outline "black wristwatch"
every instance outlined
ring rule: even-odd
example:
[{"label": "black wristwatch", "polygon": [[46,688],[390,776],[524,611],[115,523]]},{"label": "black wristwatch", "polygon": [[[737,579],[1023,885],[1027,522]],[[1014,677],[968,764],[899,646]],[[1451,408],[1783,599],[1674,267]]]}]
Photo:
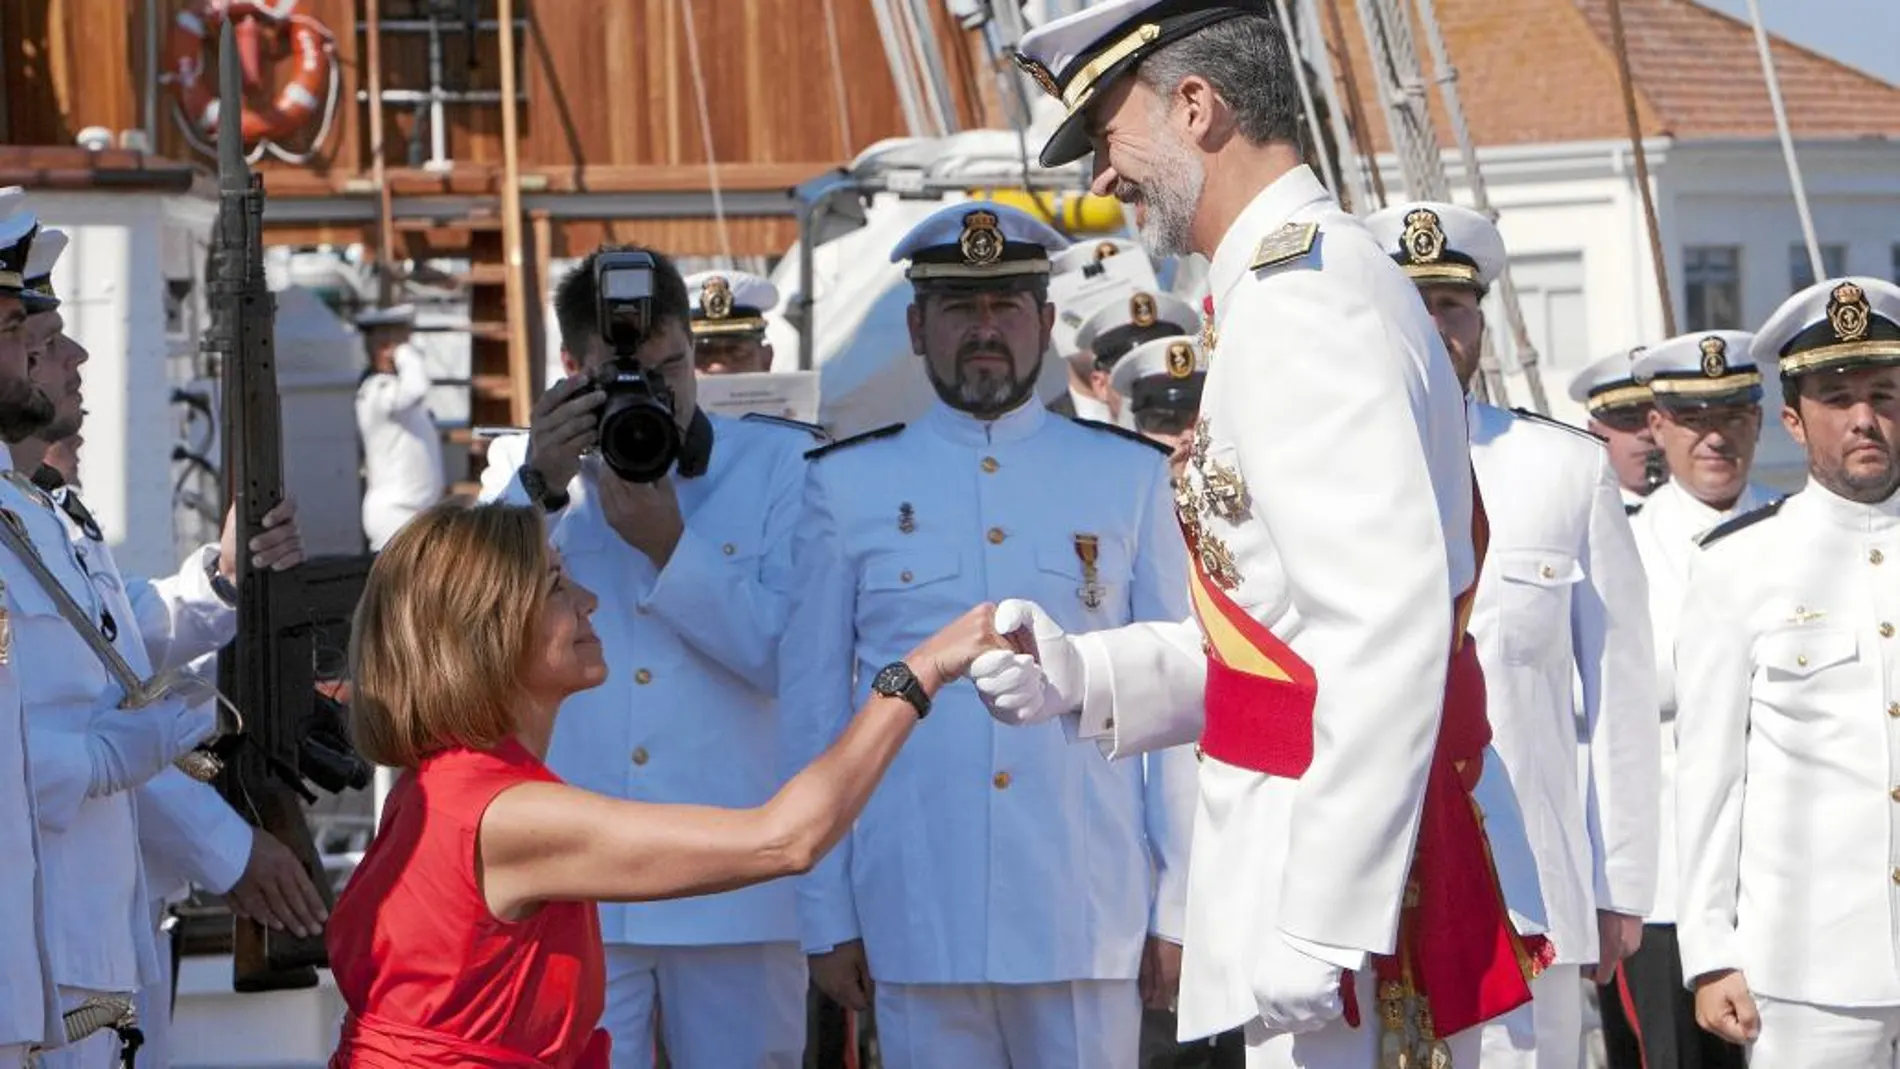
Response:
[{"label": "black wristwatch", "polygon": [[907,664],[898,660],[881,669],[874,678],[871,689],[874,694],[901,699],[907,702],[916,710],[918,719],[923,719],[930,710],[932,702],[921,683]]},{"label": "black wristwatch", "polygon": [[550,488],[541,472],[531,463],[524,463],[518,470],[518,479],[525,494],[533,501],[541,506],[545,512],[552,513],[564,508],[569,502],[569,496],[564,490],[556,491]]},{"label": "black wristwatch", "polygon": [[209,585],[214,594],[226,607],[236,608],[238,592],[234,583],[223,575],[221,568],[221,549],[215,549],[206,557],[205,570]]}]

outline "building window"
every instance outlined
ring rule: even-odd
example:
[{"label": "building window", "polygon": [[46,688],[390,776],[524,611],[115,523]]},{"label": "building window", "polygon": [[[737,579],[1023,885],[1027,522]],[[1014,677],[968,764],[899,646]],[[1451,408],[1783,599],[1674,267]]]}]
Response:
[{"label": "building window", "polygon": [[[1509,267],[1528,335],[1546,371],[1565,371],[1586,366],[1595,355],[1588,336],[1588,318],[1585,305],[1583,259],[1580,251],[1513,256]],[[1486,321],[1497,326],[1488,333],[1502,364],[1508,369],[1521,363],[1525,354],[1519,351],[1513,333],[1504,326],[1508,321],[1496,290],[1485,305]]]},{"label": "building window", "polygon": [[1725,329],[1741,329],[1743,325],[1740,307],[1740,248],[1733,246],[1691,246],[1684,249],[1684,284],[1686,327],[1689,332]]},{"label": "building window", "polygon": [[[1811,263],[1805,243],[1798,243],[1790,246],[1789,256],[1791,292],[1798,292],[1818,282],[1813,276]],[[1838,278],[1844,274],[1845,246],[1837,244],[1824,244],[1820,248],[1824,269],[1828,278]]]}]

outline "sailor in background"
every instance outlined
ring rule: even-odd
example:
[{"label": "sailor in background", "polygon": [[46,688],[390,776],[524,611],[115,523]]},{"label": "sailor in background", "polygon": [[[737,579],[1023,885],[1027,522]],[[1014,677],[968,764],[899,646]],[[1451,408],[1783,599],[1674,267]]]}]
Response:
[{"label": "sailor in background", "polygon": [[1626,513],[1633,515],[1640,510],[1645,499],[1668,478],[1667,466],[1649,423],[1649,413],[1655,404],[1653,394],[1647,384],[1637,382],[1633,370],[1644,349],[1640,346],[1626,351],[1620,351],[1593,362],[1574,377],[1568,391],[1571,398],[1586,408],[1588,416],[1587,428],[1608,443],[1610,461],[1619,482]]},{"label": "sailor in background", "polygon": [[1182,334],[1141,343],[1128,352],[1116,365],[1111,378],[1111,389],[1122,398],[1138,432],[1168,448],[1171,477],[1178,480],[1184,471],[1192,441],[1192,431],[1198,416],[1207,368],[1206,356],[1196,337]]},{"label": "sailor in background", "polygon": [[[1135,1069],[1142,1001],[1166,1006],[1177,974],[1195,759],[1181,748],[1150,763],[1111,764],[1092,747],[1072,745],[1058,724],[1011,731],[985,717],[971,688],[946,689],[911,747],[900,755],[850,834],[803,882],[801,915],[814,978],[837,1000],[860,1013],[873,1004],[886,1069]],[[888,427],[814,451],[793,560],[798,584],[781,660],[781,705],[799,764],[834,739],[880,665],[971,605],[1008,596],[1035,597],[1068,626],[1082,630],[1185,615],[1183,546],[1172,520],[1164,450],[1128,431],[1053,417],[1033,394],[1056,314],[1046,300],[1050,254],[1068,243],[1051,228],[1014,208],[968,201],[928,215],[894,249],[916,291],[908,316],[913,346],[940,400],[915,425]]]},{"label": "sailor in background", "polygon": [[[1481,1063],[1486,1069],[1579,1069],[1582,1057],[1582,967],[1591,965],[1602,980],[1635,948],[1654,895],[1659,762],[1654,724],[1654,684],[1644,578],[1604,443],[1587,433],[1527,411],[1508,411],[1472,400],[1467,405],[1473,471],[1488,513],[1490,537],[1469,625],[1483,668],[1493,742],[1524,820],[1542,903],[1510,905],[1542,920],[1555,955],[1533,985],[1534,1002],[1484,1027]],[[1373,213],[1366,225],[1417,285],[1445,341],[1459,380],[1468,385],[1476,375],[1486,327],[1480,303],[1506,264],[1506,247],[1494,223],[1475,211],[1446,203],[1412,202]],[[1492,849],[1502,871],[1512,855],[1499,822],[1491,819]],[[1578,723],[1583,724],[1585,791],[1577,790]],[[1581,708],[1573,706],[1573,677],[1582,679]]]},{"label": "sailor in background", "polygon": [[1675,646],[1688,569],[1699,536],[1730,517],[1760,507],[1779,496],[1749,480],[1761,428],[1761,379],[1749,333],[1714,331],[1679,336],[1647,348],[1636,363],[1636,378],[1650,386],[1656,403],[1647,419],[1669,466],[1670,480],[1652,493],[1631,521],[1648,584],[1661,738],[1661,805],[1656,899],[1646,921],[1642,947],[1619,970],[1616,989],[1602,991],[1606,1047],[1612,1069],[1718,1069],[1743,1065],[1743,1051],[1697,1028],[1677,945],[1677,847],[1675,771],[1678,750]]},{"label": "sailor in background", "polygon": [[[778,709],[779,648],[792,590],[792,539],[805,479],[804,452],[818,443],[815,429],[777,419],[708,415],[697,408],[690,290],[670,261],[656,252],[651,327],[639,350],[619,359],[599,335],[594,255],[580,261],[559,284],[554,300],[565,377],[536,404],[529,433],[500,437],[491,444],[481,497],[541,506],[568,574],[600,599],[592,622],[613,670],[604,684],[568,698],[548,749],[547,765],[568,783],[614,797],[652,803],[746,807],[764,804],[783,782]],[[657,1031],[674,1069],[796,1069],[805,1046],[807,976],[792,882],[781,880],[717,894],[667,901],[600,905],[608,1000],[602,1024],[613,1034],[613,1063],[622,1069],[651,1066]],[[653,482],[622,478],[595,451],[603,394],[590,375],[613,359],[629,360],[666,382],[683,442],[675,462]]]},{"label": "sailor in background", "polygon": [[1676,649],[1680,888],[1678,922],[1685,979],[1694,987],[1698,1023],[1734,1042],[1752,1042],[1751,1069],[1893,1069],[1900,1064],[1900,779],[1893,762],[1900,749],[1900,497],[1900,288],[1879,278],[1851,277],[1826,280],[1789,297],[1754,337],[1757,360],[1778,359],[1783,395],[1782,421],[1808,455],[1808,484],[1784,501],[1738,516],[1703,536],[1691,566]]},{"label": "sailor in background", "polygon": [[[11,619],[21,608],[20,592],[9,588],[0,593],[9,622],[0,626],[0,859],[0,967],[0,1069],[19,1069],[32,1046],[56,1041],[62,1028],[51,970],[50,932],[45,922],[45,854],[41,846],[35,792],[27,753],[25,693],[17,650],[13,649]],[[29,382],[22,279],[39,224],[25,209],[20,189],[0,190],[0,468],[12,472],[9,445],[27,438],[50,418]],[[20,571],[20,563],[10,552],[0,548],[0,569],[10,576]],[[41,672],[58,671],[57,665],[40,664]]]},{"label": "sailor in background", "polygon": [[422,352],[410,342],[415,315],[413,306],[402,305],[365,312],[354,321],[362,334],[369,363],[356,396],[355,409],[364,452],[365,492],[362,508],[363,526],[371,551],[378,551],[408,519],[441,499],[445,486],[440,434],[425,401],[431,383]]},{"label": "sailor in background", "polygon": [[765,312],[779,305],[780,293],[769,280],[746,272],[722,270],[698,273],[684,278],[691,306],[691,331],[694,347],[694,362],[698,373],[711,375],[770,372],[774,353],[766,338]]},{"label": "sailor in background", "polygon": [[1140,288],[1135,282],[1107,271],[1117,258],[1126,255],[1147,257],[1139,244],[1119,237],[1090,242],[1078,242],[1050,256],[1051,279],[1079,272],[1102,283],[1082,285],[1082,295],[1072,300],[1056,301],[1057,327],[1052,333],[1056,356],[1062,360],[1067,372],[1067,392],[1048,404],[1050,412],[1067,417],[1114,423],[1114,414],[1104,398],[1105,382],[1096,368],[1094,354],[1077,344],[1076,333],[1090,314],[1104,305],[1124,301]]},{"label": "sailor in background", "polygon": [[1160,338],[1196,334],[1200,330],[1201,317],[1198,311],[1184,299],[1167,292],[1131,291],[1125,300],[1107,302],[1087,317],[1076,333],[1076,346],[1092,355],[1092,381],[1097,397],[1109,408],[1108,422],[1133,430],[1133,420],[1124,397],[1112,388],[1112,375],[1117,364],[1137,345]]}]

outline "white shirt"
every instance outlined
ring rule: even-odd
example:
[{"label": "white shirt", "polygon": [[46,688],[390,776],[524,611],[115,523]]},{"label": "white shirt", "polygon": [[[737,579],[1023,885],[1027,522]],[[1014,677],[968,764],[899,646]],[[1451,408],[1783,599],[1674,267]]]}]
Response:
[{"label": "white shirt", "polygon": [[[804,483],[804,453],[819,443],[801,430],[770,422],[709,416],[715,433],[707,474],[689,480],[672,475],[686,529],[663,570],[613,532],[602,512],[593,474],[578,475],[568,486],[572,501],[551,523],[551,541],[562,553],[568,574],[600,598],[593,620],[609,666],[608,681],[563,703],[546,762],[562,778],[576,787],[637,801],[749,808],[767,802],[784,780],[776,698],[779,644],[792,586],[792,538]],[[783,880],[714,895],[637,904],[600,904],[603,939],[607,944],[712,945],[795,940],[797,930],[793,884]],[[514,435],[492,442],[481,496],[526,504],[516,473],[526,456],[527,435]]]},{"label": "white shirt", "polygon": [[[43,861],[31,764],[29,760],[22,681],[17,671],[21,652],[16,643],[0,661],[0,860],[0,966],[0,1046],[41,1041],[57,1032],[59,1014],[46,938]],[[5,609],[10,619],[18,616],[23,606],[12,587],[12,578],[23,569],[9,558],[0,572],[7,580]],[[11,467],[10,451],[0,442],[0,471]]]},{"label": "white shirt", "polygon": [[[1414,286],[1357,220],[1343,211],[1307,168],[1300,166],[1258,194],[1221,241],[1210,268],[1217,337],[1204,392],[1205,464],[1234,472],[1250,490],[1238,522],[1206,514],[1202,530],[1231,553],[1241,582],[1229,595],[1313,668],[1319,681],[1313,762],[1301,780],[1278,779],[1209,760],[1202,766],[1180,1004],[1181,1036],[1209,1036],[1258,1016],[1253,973],[1271,939],[1282,938],[1345,969],[1393,948],[1410,855],[1423,795],[1441,717],[1453,597],[1475,580],[1464,394]],[[1109,631],[1080,640],[1088,687],[1077,730],[1119,754],[1191,741],[1200,735],[1206,664],[1198,625],[1190,622]],[[1252,269],[1259,243],[1289,223],[1319,225],[1314,251],[1281,266]]]},{"label": "white shirt", "polygon": [[[1166,458],[1150,444],[1053,416],[1034,400],[988,423],[936,403],[917,423],[882,437],[845,444],[812,461],[794,561],[799,583],[783,648],[781,702],[800,764],[834,740],[867,696],[874,674],[977,604],[1013,597],[1037,600],[1062,626],[1077,631],[1179,617],[1186,610],[1183,544],[1171,513]],[[875,980],[903,984],[1032,983],[1135,978],[1147,933],[1177,939],[1194,760],[1183,750],[1145,770],[1139,762],[1112,764],[1093,748],[1070,745],[1059,723],[1007,728],[990,719],[967,680],[947,686],[893,763],[848,837],[803,882],[800,892],[805,947],[814,953],[861,937]]]},{"label": "white shirt", "polygon": [[1677,920],[1685,979],[1737,967],[1757,995],[1834,1007],[1900,1006],[1900,765],[1900,652],[1893,625],[1900,615],[1900,498],[1866,506],[1848,501],[1812,481],[1774,512],[1710,541],[1691,566],[1676,653],[1681,902]]},{"label": "white shirt", "polygon": [[394,374],[370,373],[359,386],[355,406],[359,431],[363,439],[366,490],[363,504],[365,528],[373,550],[378,549],[410,517],[439,501],[444,491],[444,473],[439,432],[425,403],[430,383],[422,352],[406,343],[394,351]]},{"label": "white shirt", "polygon": [[[1483,668],[1493,743],[1519,804],[1541,888],[1543,912],[1558,963],[1579,964],[1598,960],[1597,909],[1643,916],[1652,905],[1656,877],[1659,753],[1646,582],[1603,443],[1580,431],[1474,402],[1471,406],[1471,458],[1489,520],[1490,541],[1469,624]],[[1580,797],[1574,753],[1581,720],[1586,791]],[[1573,702],[1572,679],[1581,677],[1581,702]]]},{"label": "white shirt", "polygon": [[1654,924],[1673,924],[1676,918],[1677,832],[1674,787],[1677,747],[1674,647],[1690,560],[1696,551],[1695,539],[1730,517],[1754,510],[1781,495],[1750,482],[1730,510],[1717,510],[1700,501],[1673,480],[1660,487],[1647,498],[1644,508],[1630,520],[1648,583],[1651,627],[1655,648],[1655,680],[1661,732],[1659,856],[1654,904],[1645,920]]}]

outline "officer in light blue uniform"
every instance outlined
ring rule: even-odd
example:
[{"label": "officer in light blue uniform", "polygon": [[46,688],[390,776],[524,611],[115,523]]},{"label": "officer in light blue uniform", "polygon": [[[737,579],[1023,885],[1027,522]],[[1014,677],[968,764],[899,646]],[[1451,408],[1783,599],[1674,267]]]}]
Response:
[{"label": "officer in light blue uniform", "polygon": [[[547,762],[567,783],[631,801],[744,808],[764,804],[782,783],[777,709],[778,648],[792,586],[791,544],[804,476],[803,453],[821,441],[817,428],[762,418],[727,419],[697,410],[689,291],[673,264],[656,255],[651,331],[630,360],[665,382],[683,441],[678,460],[662,478],[645,484],[622,479],[593,453],[603,396],[586,374],[613,356],[598,333],[593,257],[579,264],[558,287],[555,304],[567,377],[536,406],[530,434],[499,438],[490,445],[482,498],[541,504],[569,575],[601,599],[593,620],[611,669],[608,681],[565,702]],[[675,1069],[792,1068],[803,1064],[807,976],[798,938],[793,886],[782,881],[714,895],[670,901],[600,906],[607,955],[607,1011],[616,1067],[651,1066],[657,1003],[668,1057]]]},{"label": "officer in light blue uniform", "polygon": [[[914,352],[940,399],[915,426],[894,425],[814,451],[793,562],[798,585],[781,658],[781,705],[800,761],[830,743],[882,664],[976,602],[1033,597],[1073,631],[1185,618],[1185,552],[1173,515],[1164,448],[1119,428],[1055,417],[1032,394],[1056,314],[1046,299],[1050,255],[1067,241],[1034,218],[995,204],[955,203],[921,221],[894,249],[916,290],[908,316]],[[1164,1006],[1177,973],[1195,767],[1192,754],[1178,749],[1143,763],[1110,764],[1095,747],[1072,745],[1057,723],[1010,731],[985,716],[974,690],[959,684],[938,696],[938,709],[896,762],[848,837],[801,886],[801,919],[815,979],[835,1000],[863,1010],[873,985],[882,1056],[888,1069],[1133,1069],[1143,997]]]}]

